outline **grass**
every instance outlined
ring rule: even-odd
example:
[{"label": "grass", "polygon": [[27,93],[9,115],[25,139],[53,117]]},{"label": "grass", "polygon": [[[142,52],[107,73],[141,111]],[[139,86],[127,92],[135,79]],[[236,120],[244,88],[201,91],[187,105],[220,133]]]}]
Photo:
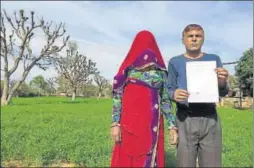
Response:
[{"label": "grass", "polygon": [[[113,143],[110,137],[109,128],[111,117],[111,99],[89,99],[77,98],[74,103],[68,98],[45,97],[35,98],[15,98],[10,106],[2,107],[1,114],[1,157],[3,162],[3,166],[17,163],[25,167],[30,166],[39,166],[60,165],[64,163],[76,164],[76,166],[91,167],[105,167],[109,166]],[[228,167],[236,166],[241,167],[248,167],[252,166],[252,114],[249,110],[242,111],[229,108],[219,108],[219,112],[222,120],[223,136],[223,166]],[[166,157],[166,166],[171,167],[175,167],[175,148],[170,146],[168,140],[168,132],[166,131],[165,153]]]}]

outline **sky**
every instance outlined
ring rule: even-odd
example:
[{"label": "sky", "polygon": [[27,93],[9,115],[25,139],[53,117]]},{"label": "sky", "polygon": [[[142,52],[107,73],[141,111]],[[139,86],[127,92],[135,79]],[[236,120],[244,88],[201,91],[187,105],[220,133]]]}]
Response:
[{"label": "sky", "polygon": [[[1,9],[5,9],[10,15],[15,11],[23,8],[26,12],[34,10],[36,17],[43,17],[45,21],[52,21],[58,24],[61,22],[65,22],[67,34],[71,36],[70,40],[77,41],[80,53],[84,54],[89,58],[96,62],[101,75],[110,80],[112,80],[122,62],[126,56],[136,34],[142,30],[149,30],[154,34],[166,64],[167,65],[170,58],[181,54],[185,52],[185,48],[181,42],[181,35],[185,26],[194,23],[199,24],[205,29],[205,42],[202,48],[203,52],[215,54],[221,57],[222,62],[231,62],[238,61],[244,51],[253,46],[253,1],[247,1],[174,1],[88,1],[1,1]],[[46,78],[58,76],[53,67],[44,72],[35,66],[28,76],[26,81],[30,81],[34,77],[38,75],[42,75]],[[38,53],[45,42],[41,34],[38,34],[33,40],[33,52]],[[13,76],[16,78],[20,78],[23,68],[20,66]],[[234,74],[234,65],[227,65],[226,68],[230,74]],[[0,64],[3,65],[2,59]]]}]

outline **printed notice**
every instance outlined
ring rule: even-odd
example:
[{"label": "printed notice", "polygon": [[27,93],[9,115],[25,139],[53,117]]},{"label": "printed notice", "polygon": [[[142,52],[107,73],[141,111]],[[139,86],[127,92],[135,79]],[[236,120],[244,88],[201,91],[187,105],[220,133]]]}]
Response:
[{"label": "printed notice", "polygon": [[187,89],[190,95],[189,94],[188,102],[191,103],[214,103],[219,101],[219,100],[218,79],[215,70],[216,66],[216,62],[214,61],[191,61],[193,62],[186,62],[186,67]]}]

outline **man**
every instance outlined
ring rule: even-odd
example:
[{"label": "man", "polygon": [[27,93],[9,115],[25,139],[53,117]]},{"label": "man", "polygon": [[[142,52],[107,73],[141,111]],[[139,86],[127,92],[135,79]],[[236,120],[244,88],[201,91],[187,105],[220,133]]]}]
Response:
[{"label": "man", "polygon": [[[220,119],[216,111],[216,107],[215,103],[188,103],[189,94],[187,90],[186,71],[186,62],[193,61],[216,61],[217,65],[216,71],[218,76],[219,96],[225,96],[228,91],[227,79],[228,77],[228,71],[222,68],[222,64],[219,56],[202,52],[201,48],[204,42],[204,30],[200,25],[194,24],[189,24],[184,30],[182,34],[182,43],[185,45],[186,53],[172,58],[169,62],[168,69],[169,91],[171,99],[176,102],[177,106],[176,119],[176,124],[178,128],[178,132],[179,140],[177,146],[177,167],[195,167],[197,156],[200,167],[221,167],[222,139],[222,135]],[[201,76],[199,80],[203,80]]]}]

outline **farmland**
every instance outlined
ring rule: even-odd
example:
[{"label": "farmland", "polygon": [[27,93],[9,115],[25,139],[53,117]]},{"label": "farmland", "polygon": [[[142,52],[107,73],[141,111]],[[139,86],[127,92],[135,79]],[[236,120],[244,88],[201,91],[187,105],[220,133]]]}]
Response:
[{"label": "farmland", "polygon": [[[109,129],[111,118],[111,99],[88,99],[78,98],[72,102],[70,98],[60,97],[37,97],[35,98],[14,98],[10,106],[1,107],[1,157],[3,166],[60,166],[64,166],[97,167],[105,167],[109,166],[113,143],[110,138]],[[218,110],[222,121],[223,137],[223,167],[230,167],[235,166],[240,167],[248,167],[252,166],[252,123],[253,119],[251,110],[238,110],[230,108],[219,108]],[[175,167],[175,147],[169,145],[168,137],[169,133],[165,129],[166,137],[165,147],[166,161],[166,166],[171,167]]]}]

